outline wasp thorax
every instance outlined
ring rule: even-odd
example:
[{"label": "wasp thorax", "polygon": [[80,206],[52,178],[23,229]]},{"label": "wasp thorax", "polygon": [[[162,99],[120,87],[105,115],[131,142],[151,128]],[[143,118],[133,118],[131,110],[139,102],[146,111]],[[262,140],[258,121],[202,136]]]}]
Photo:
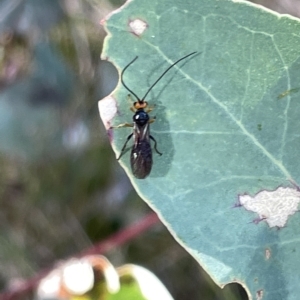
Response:
[{"label": "wasp thorax", "polygon": [[141,126],[142,126],[148,123],[149,119],[149,115],[145,111],[141,109],[141,110],[136,111],[136,112],[133,117],[133,121],[137,124]]}]

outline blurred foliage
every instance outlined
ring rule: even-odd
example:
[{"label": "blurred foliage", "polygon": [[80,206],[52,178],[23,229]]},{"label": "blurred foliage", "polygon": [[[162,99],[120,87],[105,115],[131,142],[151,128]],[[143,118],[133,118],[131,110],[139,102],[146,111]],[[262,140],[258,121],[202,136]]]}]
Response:
[{"label": "blurred foliage", "polygon": [[[150,210],[133,191],[127,178],[117,164],[98,114],[97,101],[112,91],[118,80],[116,71],[109,63],[99,61],[104,35],[100,22],[108,13],[124,2],[119,0],[104,1],[100,0],[29,0],[25,1],[11,0],[1,0],[0,5],[0,159],[0,289],[17,284],[19,279],[26,279],[61,259],[74,255],[145,215]],[[234,299],[231,292],[237,290],[235,285],[232,290],[228,285],[223,292],[205,274],[191,256],[182,249],[163,226],[156,227],[134,241],[107,254],[114,265],[133,262],[142,265],[151,270],[162,280],[175,299]]]}]

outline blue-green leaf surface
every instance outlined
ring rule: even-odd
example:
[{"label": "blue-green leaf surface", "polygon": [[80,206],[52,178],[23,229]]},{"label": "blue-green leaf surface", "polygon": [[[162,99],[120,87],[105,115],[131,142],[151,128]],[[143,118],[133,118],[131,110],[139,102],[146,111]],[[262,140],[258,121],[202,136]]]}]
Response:
[{"label": "blue-green leaf surface", "polygon": [[[154,154],[154,165],[150,176],[143,180],[135,179],[131,174],[129,162],[129,152],[122,157],[121,162],[139,193],[160,216],[179,242],[194,256],[220,286],[235,280],[243,284],[253,299],[261,295],[268,300],[299,299],[300,291],[299,279],[300,259],[300,214],[291,215],[283,228],[270,228],[267,222],[251,222],[259,216],[241,206],[234,207],[241,195],[253,196],[262,191],[274,191],[281,186],[293,189],[300,184],[299,154],[300,150],[300,61],[300,26],[299,21],[288,16],[281,16],[245,2],[193,0],[163,0],[157,1],[137,0],[131,2],[108,20],[106,24],[108,35],[102,57],[111,60],[120,71],[138,54],[139,58],[126,72],[124,78],[127,85],[142,98],[148,88],[171,63],[190,52],[198,51],[197,55],[182,62],[168,72],[146,99],[150,105],[156,105],[151,115],[156,115],[156,122],[151,125],[151,133],[157,140],[162,156]],[[128,93],[120,84],[112,96],[116,99],[119,114],[111,121],[113,125],[131,121],[132,117],[126,97]],[[118,155],[131,129],[115,129],[113,133],[113,145]],[[145,26],[141,34],[130,27],[135,20],[140,20]]]}]

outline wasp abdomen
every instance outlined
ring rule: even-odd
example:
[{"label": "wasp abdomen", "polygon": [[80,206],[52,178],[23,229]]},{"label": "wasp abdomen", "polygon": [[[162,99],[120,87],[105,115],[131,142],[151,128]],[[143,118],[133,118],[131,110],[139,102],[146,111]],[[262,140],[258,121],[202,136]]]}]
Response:
[{"label": "wasp abdomen", "polygon": [[145,140],[140,140],[136,143],[132,149],[130,158],[132,171],[135,177],[139,179],[143,179],[149,175],[151,171],[152,165],[152,152],[150,143],[149,139],[143,139]]}]

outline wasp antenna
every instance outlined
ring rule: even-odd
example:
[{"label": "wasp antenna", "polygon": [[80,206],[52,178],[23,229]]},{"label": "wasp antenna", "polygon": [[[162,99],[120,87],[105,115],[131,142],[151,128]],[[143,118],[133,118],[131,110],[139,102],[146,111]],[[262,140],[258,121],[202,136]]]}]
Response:
[{"label": "wasp antenna", "polygon": [[139,97],[126,85],[123,79],[123,76],[126,69],[133,63],[137,60],[138,56],[136,56],[128,65],[127,64],[123,70],[122,69],[121,76],[121,82],[124,87],[132,94],[133,94],[138,101],[141,101]]},{"label": "wasp antenna", "polygon": [[198,52],[196,51],[194,52],[193,52],[181,58],[174,63],[165,70],[162,74],[152,85],[148,90],[142,99],[143,102],[149,93],[153,88],[161,79],[171,68],[181,61],[194,54]]}]

